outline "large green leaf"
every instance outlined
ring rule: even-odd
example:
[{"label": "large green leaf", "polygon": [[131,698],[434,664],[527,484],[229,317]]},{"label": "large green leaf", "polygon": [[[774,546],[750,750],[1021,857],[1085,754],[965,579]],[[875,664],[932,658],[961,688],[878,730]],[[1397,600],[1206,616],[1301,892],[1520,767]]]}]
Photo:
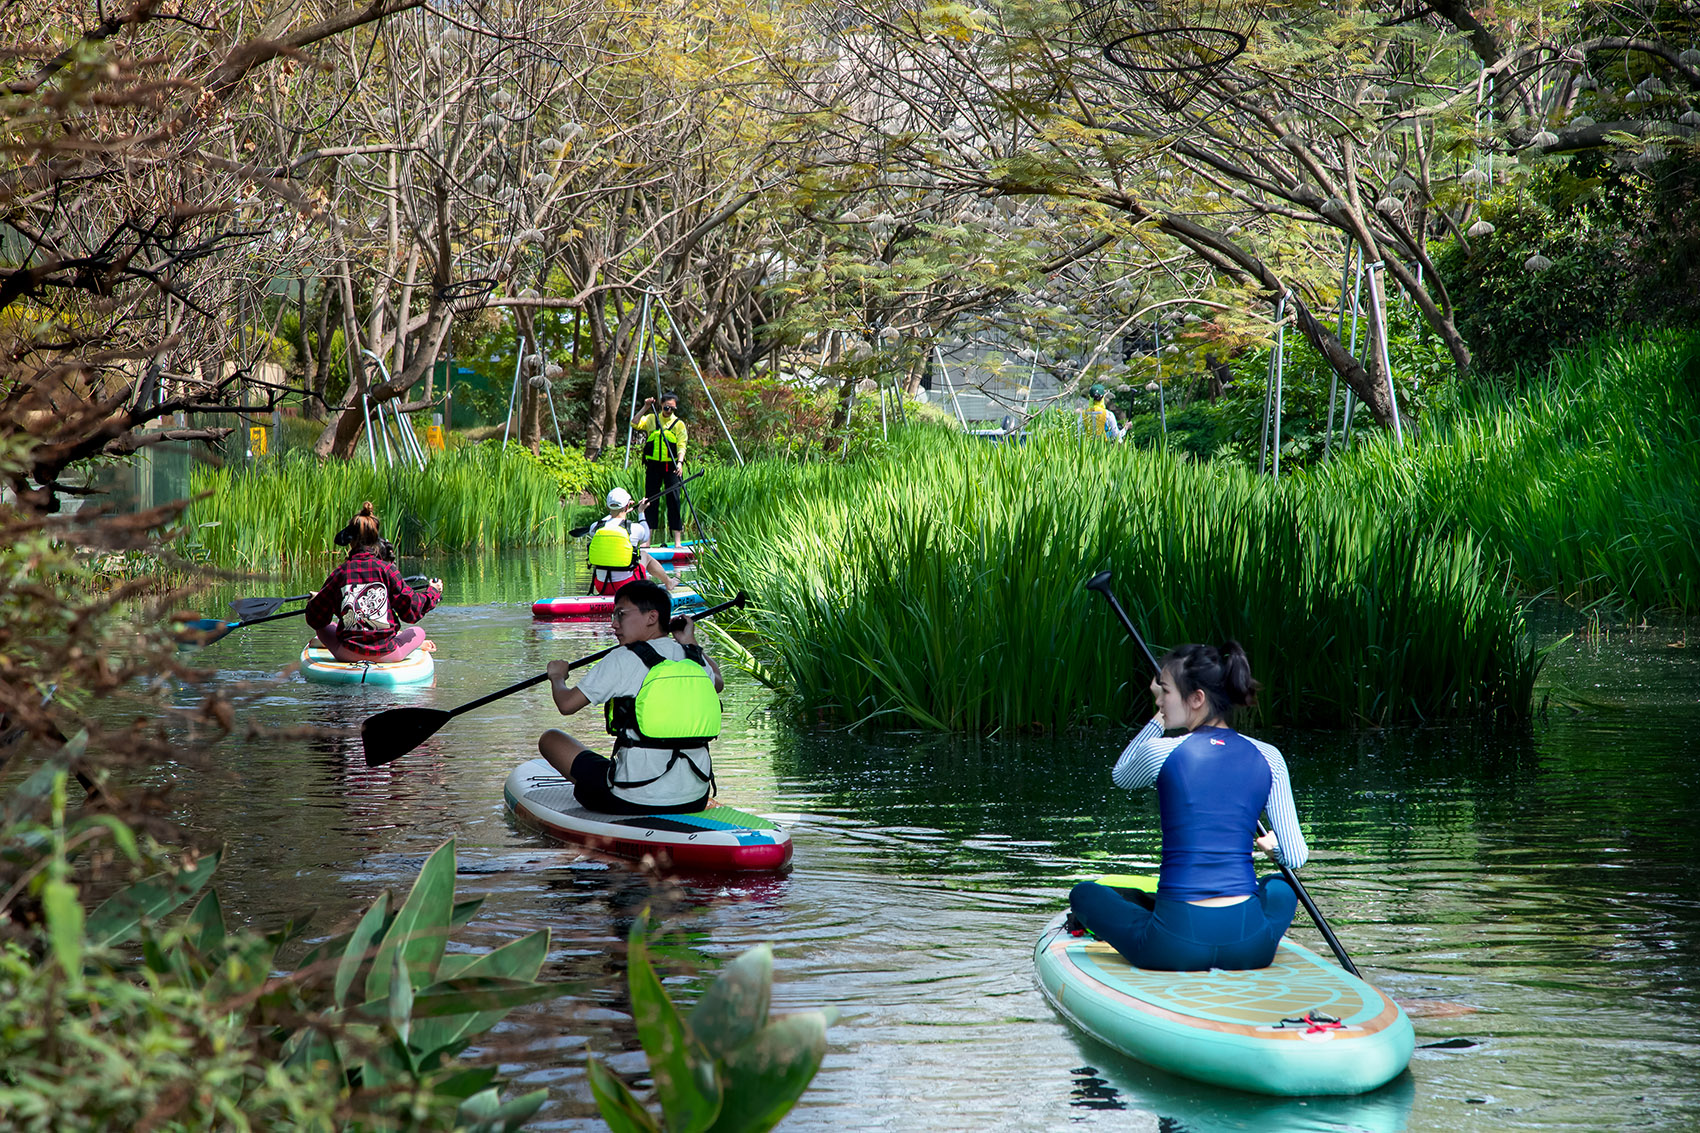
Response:
[{"label": "large green leaf", "polygon": [[348,994],[365,960],[372,943],[388,920],[389,893],[385,890],[363,916],[348,940],[337,966],[333,989],[333,1002],[338,1009],[346,1006]]},{"label": "large green leaf", "polygon": [[762,1029],[753,1040],[727,1055],[721,1065],[725,1101],[717,1120],[712,1127],[713,1133],[766,1133],[791,1110],[817,1072],[826,1051],[825,1029],[836,1017],[836,1010],[784,1016]]},{"label": "large green leaf", "polygon": [[[476,977],[438,982],[412,995],[410,1016],[415,1020],[447,1018],[494,1011],[498,1018],[513,1007],[560,997],[568,985]],[[361,1016],[376,1019],[391,1018],[392,998],[386,997],[362,1003],[357,1009]]]},{"label": "large green leaf", "polygon": [[525,1094],[500,1104],[497,1089],[488,1089],[466,1100],[459,1108],[459,1117],[467,1122],[466,1133],[516,1133],[541,1107],[547,1098],[547,1090],[540,1090]]},{"label": "large green leaf", "polygon": [[390,988],[391,992],[388,1013],[389,1020],[394,1031],[403,1041],[407,1041],[410,1033],[414,996],[414,992],[409,977],[404,950],[399,949],[392,953],[393,967]]},{"label": "large green leaf", "polygon": [[[546,957],[549,944],[549,930],[540,929],[489,952],[475,956],[446,955],[439,969],[439,983],[426,991],[429,995],[445,981],[482,977],[529,982],[535,979]],[[508,1008],[504,1009],[430,1020],[416,1025],[411,1042],[422,1053],[445,1050],[466,1038],[483,1032],[500,1020]]]},{"label": "large green leaf", "polygon": [[438,964],[445,949],[453,906],[455,878],[455,841],[450,839],[432,853],[423,866],[409,894],[384,936],[367,977],[365,996],[370,1001],[387,995],[393,965],[391,957],[398,950],[404,954],[411,977],[420,986],[434,981]]},{"label": "large green leaf", "polygon": [[84,931],[84,915],[75,886],[63,880],[49,880],[43,885],[40,898],[48,930],[49,940],[55,957],[69,984],[74,987],[81,986]]},{"label": "large green leaf", "polygon": [[753,1038],[768,1021],[772,978],[772,951],[770,945],[762,944],[748,950],[726,966],[689,1015],[690,1030],[714,1058],[720,1058]]},{"label": "large green leaf", "polygon": [[624,1084],[600,1059],[593,1058],[588,1061],[587,1071],[593,1095],[603,1119],[614,1133],[662,1133],[661,1127]]},{"label": "large green leaf", "polygon": [[154,875],[119,892],[95,909],[88,919],[86,932],[89,942],[98,946],[112,946],[131,939],[144,919],[158,919],[179,907],[210,881],[221,857],[221,851],[204,856],[193,866],[173,872]]},{"label": "large green leaf", "polygon": [[700,1133],[712,1124],[721,1107],[721,1090],[712,1059],[703,1045],[689,1033],[648,960],[645,933],[648,921],[646,916],[638,918],[629,936],[628,977],[634,1022],[648,1060],[669,1133]]},{"label": "large green leaf", "polygon": [[210,889],[195,906],[185,925],[185,939],[203,959],[214,962],[224,947],[227,933],[217,889]]}]

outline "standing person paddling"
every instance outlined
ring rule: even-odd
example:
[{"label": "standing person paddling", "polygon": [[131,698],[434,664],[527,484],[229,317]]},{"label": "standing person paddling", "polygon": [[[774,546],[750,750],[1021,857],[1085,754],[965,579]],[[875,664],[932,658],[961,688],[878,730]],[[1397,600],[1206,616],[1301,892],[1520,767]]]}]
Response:
[{"label": "standing person paddling", "polygon": [[418,625],[401,627],[400,623],[416,623],[442,600],[442,580],[432,578],[423,591],[410,590],[395,566],[380,555],[384,542],[371,502],[366,501],[337,539],[341,543],[345,534],[350,551],[345,561],[333,570],[321,590],[310,599],[303,616],[335,659],[351,663],[400,661],[417,649],[436,650]]},{"label": "standing person paddling", "polygon": [[[1292,886],[1275,874],[1258,881],[1253,866],[1253,844],[1296,871],[1308,858],[1281,753],[1272,745],[1245,737],[1227,726],[1233,709],[1252,703],[1257,688],[1242,646],[1232,640],[1221,647],[1189,643],[1169,653],[1151,687],[1159,712],[1124,750],[1112,773],[1113,783],[1125,789],[1157,788],[1162,828],[1161,872],[1155,900],[1084,881],[1070,892],[1073,917],[1138,967],[1160,970],[1249,969],[1267,967],[1293,917],[1297,898]],[[1266,810],[1274,833],[1253,839],[1259,817]],[[1167,739],[1162,732],[1176,729],[1185,734]]]},{"label": "standing person paddling", "polygon": [[578,803],[591,811],[614,814],[693,813],[707,807],[714,779],[708,745],[720,732],[719,692],[724,687],[718,665],[698,646],[691,618],[669,636],[671,606],[668,594],[653,582],[637,581],[619,590],[611,617],[619,647],[590,669],[576,687],[567,687],[568,661],[550,661],[547,671],[554,703],[562,715],[571,715],[592,704],[605,704],[607,729],[614,738],[612,759],[601,756],[558,728],[548,730],[539,738],[539,752],[555,769],[573,781]]},{"label": "standing person paddling", "polygon": [[670,589],[676,584],[657,560],[643,549],[648,539],[648,525],[632,520],[633,501],[628,491],[616,486],[608,494],[605,501],[609,513],[596,523],[590,535],[588,558],[591,569],[591,593],[610,596],[630,582],[646,578]]},{"label": "standing person paddling", "polygon": [[687,434],[686,424],[677,416],[678,398],[675,393],[664,393],[658,402],[653,396],[644,401],[645,414],[636,421],[634,427],[644,433],[645,491],[648,502],[643,514],[652,531],[661,531],[660,518],[664,499],[673,545],[683,543],[683,492],[678,490],[660,494],[680,484],[685,458]]}]

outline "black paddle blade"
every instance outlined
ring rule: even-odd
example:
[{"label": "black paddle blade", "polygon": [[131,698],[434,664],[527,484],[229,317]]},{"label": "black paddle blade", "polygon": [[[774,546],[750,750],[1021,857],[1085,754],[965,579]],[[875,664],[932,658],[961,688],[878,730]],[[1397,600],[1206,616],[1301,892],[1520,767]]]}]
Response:
[{"label": "black paddle blade", "polygon": [[361,735],[367,767],[373,768],[385,765],[412,751],[451,719],[453,714],[447,711],[427,708],[396,708],[367,718],[362,724]]},{"label": "black paddle blade", "polygon": [[1085,588],[1109,594],[1109,585],[1112,575],[1111,571],[1105,570],[1096,574],[1085,583]]},{"label": "black paddle blade", "polygon": [[277,611],[289,599],[279,598],[241,598],[231,602],[230,606],[239,621],[246,621],[266,616]]}]

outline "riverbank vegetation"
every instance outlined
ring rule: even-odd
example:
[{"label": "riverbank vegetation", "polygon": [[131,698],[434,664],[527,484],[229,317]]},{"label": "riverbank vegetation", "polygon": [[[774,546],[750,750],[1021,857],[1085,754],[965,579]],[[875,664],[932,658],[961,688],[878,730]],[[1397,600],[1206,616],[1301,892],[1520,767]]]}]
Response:
[{"label": "riverbank vegetation", "polygon": [[198,498],[187,513],[191,536],[215,563],[255,570],[343,553],[332,541],[364,500],[371,500],[385,532],[400,554],[444,553],[554,544],[565,538],[557,478],[528,454],[487,443],[435,454],[422,471],[401,465],[390,468],[297,455],[241,466],[197,466],[190,485]]},{"label": "riverbank vegetation", "polygon": [[715,584],[759,594],[762,608],[746,616],[755,662],[814,719],[981,731],[1125,719],[1146,676],[1119,629],[1080,584],[1097,569],[1113,569],[1123,599],[1155,644],[1242,639],[1265,686],[1256,714],[1264,720],[1312,725],[1386,723],[1449,716],[1526,717],[1537,666],[1518,603],[1540,590],[1575,599],[1694,610],[1696,566],[1692,533],[1700,486],[1695,447],[1700,336],[1659,333],[1633,343],[1601,343],[1510,382],[1460,394],[1403,447],[1385,435],[1275,482],[1231,461],[1198,462],[1176,451],[1089,443],[1068,427],[1036,432],[1025,445],[992,443],[933,430],[909,430],[879,458],[834,465],[760,467],[707,477],[696,495],[719,521],[703,571]]},{"label": "riverbank vegetation", "polygon": [[1349,499],[1326,498],[1230,466],[1187,463],[1165,453],[1092,444],[1061,430],[1025,445],[993,444],[934,431],[909,433],[887,458],[842,466],[764,467],[714,485],[717,541],[702,570],[717,586],[747,589],[761,604],[744,619],[771,679],[818,721],[981,731],[1128,721],[1145,708],[1148,671],[1103,602],[1081,588],[1090,573],[1110,568],[1123,602],[1158,648],[1193,640],[1241,639],[1264,686],[1256,714],[1264,721],[1346,726],[1457,715],[1517,718],[1526,715],[1537,664],[1516,603],[1472,536],[1441,536]]}]

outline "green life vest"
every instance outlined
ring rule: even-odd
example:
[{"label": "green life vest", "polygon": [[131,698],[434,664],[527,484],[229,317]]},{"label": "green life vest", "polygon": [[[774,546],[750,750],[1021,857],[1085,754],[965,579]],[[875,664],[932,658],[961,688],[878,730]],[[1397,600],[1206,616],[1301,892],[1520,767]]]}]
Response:
[{"label": "green life vest", "polygon": [[655,428],[650,431],[646,442],[645,459],[660,462],[668,462],[677,459],[678,446],[683,442],[683,421],[675,416],[671,424],[664,425],[658,413],[653,419]]},{"label": "green life vest", "polygon": [[591,536],[588,553],[590,566],[611,569],[623,569],[633,566],[638,559],[628,527],[624,522],[617,522],[598,529]]},{"label": "green life vest", "polygon": [[701,769],[684,753],[684,749],[704,747],[719,736],[722,721],[720,700],[700,646],[685,645],[685,660],[670,660],[665,658],[647,640],[625,646],[648,668],[637,695],[611,698],[605,705],[608,732],[615,737],[615,751],[628,747],[672,748],[672,756],[660,775],[636,782],[610,779],[610,786],[628,789],[648,785],[663,776],[682,758],[703,782],[712,782],[712,772]]}]

